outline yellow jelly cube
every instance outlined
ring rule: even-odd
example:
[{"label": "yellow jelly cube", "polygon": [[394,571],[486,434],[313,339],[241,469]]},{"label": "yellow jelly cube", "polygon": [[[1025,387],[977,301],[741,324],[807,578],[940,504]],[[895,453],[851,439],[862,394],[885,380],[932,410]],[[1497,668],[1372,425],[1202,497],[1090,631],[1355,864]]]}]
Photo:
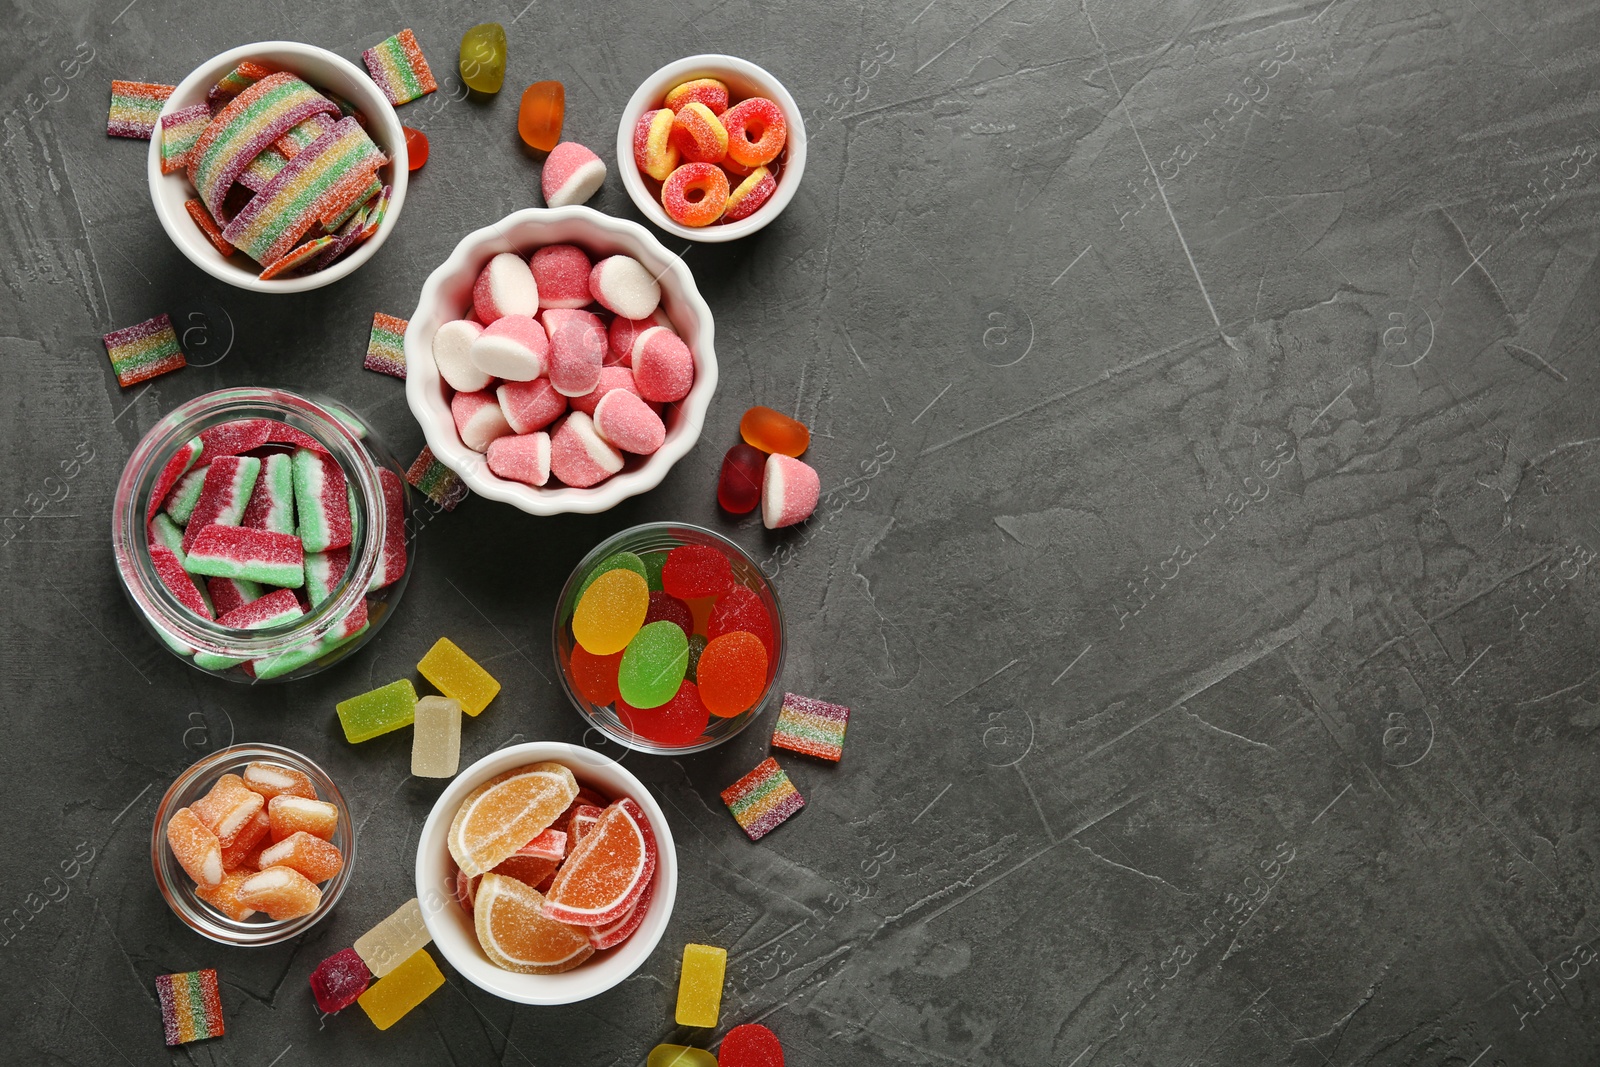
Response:
[{"label": "yellow jelly cube", "polygon": [[679,992],[676,1009],[676,1020],[679,1025],[702,1027],[715,1027],[718,1021],[727,956],[726,949],[690,943],[686,945],[683,953]]},{"label": "yellow jelly cube", "polygon": [[358,1002],[379,1030],[386,1030],[425,1000],[444,983],[445,979],[426,949],[420,949],[386,976],[378,980],[358,998]]},{"label": "yellow jelly cube", "polygon": [[484,710],[500,690],[500,683],[447,638],[440,638],[418,664],[418,672],[445,695],[458,701],[466,714],[476,716]]}]

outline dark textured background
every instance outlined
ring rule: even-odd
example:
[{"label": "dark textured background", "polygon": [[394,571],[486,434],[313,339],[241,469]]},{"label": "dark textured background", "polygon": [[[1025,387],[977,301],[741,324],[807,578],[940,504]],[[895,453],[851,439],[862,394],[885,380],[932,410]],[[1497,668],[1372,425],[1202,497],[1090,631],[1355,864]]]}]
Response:
[{"label": "dark textured background", "polygon": [[[790,1064],[1173,1065],[1532,1065],[1600,1062],[1596,753],[1597,348],[1600,6],[1568,0],[1312,0],[1308,3],[913,0],[863,11],[850,3],[420,4],[23,3],[0,15],[5,148],[0,149],[0,510],[27,516],[73,451],[93,450],[68,491],[4,540],[0,905],[32,916],[0,949],[7,1064],[636,1064],[661,1039],[716,1040],[672,1026],[679,949],[689,939],[730,949],[724,1025],[761,1018],[784,1038]],[[568,85],[567,134],[612,157],[618,111],[641,77],[678,56],[720,49],[759,61],[784,79],[807,113],[812,159],[797,199],[757,237],[684,253],[717,317],[722,384],[700,445],[657,490],[600,517],[537,519],[478,499],[424,526],[415,578],[397,618],[360,655],[306,683],[251,689],[203,677],[160,649],[135,620],[113,575],[107,518],[117,473],[141,433],[179,401],[223,385],[281,384],[341,397],[410,458],[422,444],[398,383],[359,368],[372,311],[409,315],[423,278],[465,232],[538,201],[537,164],[518,148],[513,119],[521,87],[552,76]],[[603,535],[666,517],[720,528],[776,569],[792,638],[785,684],[855,709],[842,765],[784,760],[809,807],[759,846],[743,839],[716,794],[766,753],[767,720],[721,750],[682,760],[627,757],[659,795],[680,844],[684,878],[667,938],[638,976],[587,1005],[514,1009],[457,978],[388,1034],[353,1011],[321,1021],[305,987],[308,971],[411,895],[415,835],[440,785],[408,778],[409,732],[351,748],[338,736],[333,703],[406,673],[437,635],[451,635],[504,681],[503,696],[465,731],[464,761],[518,738],[582,739],[579,720],[552,682],[548,619],[567,571]],[[216,52],[253,39],[301,38],[349,56],[412,25],[444,87],[400,114],[433,140],[393,238],[357,276],[315,293],[269,300],[222,287],[182,260],[157,227],[144,185],[144,145],[103,136],[110,79],[173,81]],[[298,943],[226,950],[184,931],[153,890],[146,847],[154,802],[179,769],[228,739],[280,741],[322,760],[350,795],[361,829],[358,871],[338,912]],[[751,403],[767,403],[808,420],[828,499],[810,525],[776,536],[714,508],[716,466]],[[168,1054],[162,1046],[153,977],[208,965],[223,974],[228,1037]],[[165,311],[189,326],[192,368],[125,392],[114,384],[99,335]],[[507,89],[490,103],[461,100],[452,57],[463,29],[498,17],[512,38]],[[614,171],[593,206],[636,218]],[[93,858],[66,884],[45,882],[81,845]]]}]

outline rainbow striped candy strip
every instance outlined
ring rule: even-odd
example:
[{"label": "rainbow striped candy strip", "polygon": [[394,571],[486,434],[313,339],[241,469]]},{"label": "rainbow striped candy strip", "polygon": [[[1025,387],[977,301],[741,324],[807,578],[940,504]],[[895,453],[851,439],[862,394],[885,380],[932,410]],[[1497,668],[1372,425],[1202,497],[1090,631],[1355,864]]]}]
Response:
[{"label": "rainbow striped candy strip", "polygon": [[322,236],[298,246],[282,257],[272,262],[261,271],[258,277],[262,280],[268,280],[303,266],[325,253],[337,241],[333,235]]},{"label": "rainbow striped candy strip", "polygon": [[202,135],[211,118],[210,110],[203,102],[164,115],[160,117],[161,137],[162,174],[172,173],[186,168],[189,153]]},{"label": "rainbow striped candy strip", "polygon": [[164,1024],[166,1044],[170,1047],[193,1041],[223,1036],[225,1029],[215,969],[205,969],[200,971],[156,976],[156,985]]},{"label": "rainbow striped candy strip", "polygon": [[150,140],[159,121],[162,106],[175,90],[175,86],[114,80],[111,86],[111,92],[107,131],[109,136]]},{"label": "rainbow striped candy strip", "polygon": [[329,115],[320,113],[293,127],[275,142],[274,149],[286,159],[291,159],[310,146],[334,125],[334,120]]},{"label": "rainbow striped candy strip", "polygon": [[362,58],[372,78],[393,105],[402,105],[437,90],[437,84],[411,29],[407,28],[362,53]]},{"label": "rainbow striped candy strip", "polygon": [[721,793],[722,800],[752,841],[759,840],[804,807],[805,802],[775,759],[768,757],[755,768]]},{"label": "rainbow striped candy strip", "polygon": [[366,218],[365,206],[360,206],[340,230],[334,236],[333,244],[327,248],[311,269],[313,272],[325,269],[341,258],[343,254],[360,242]]},{"label": "rainbow striped candy strip", "polygon": [[363,365],[366,369],[405,380],[407,371],[404,349],[404,337],[408,324],[407,320],[381,313],[374,314],[366,356]]},{"label": "rainbow striped candy strip", "polygon": [[430,448],[425,447],[406,473],[407,481],[444,510],[451,511],[471,493],[456,473],[436,459]]},{"label": "rainbow striped candy strip", "polygon": [[344,206],[329,220],[322,221],[322,228],[326,233],[341,232],[350,219],[359,211],[370,204],[381,193],[383,186],[375,175],[372,182],[357,194],[350,204]]},{"label": "rainbow striped candy strip", "polygon": [[241,92],[216,115],[191,152],[187,174],[210,212],[220,220],[225,214],[221,205],[235,179],[255,158],[292,127],[319,113],[333,113],[337,108],[303,80],[285,71],[266,76]]},{"label": "rainbow striped candy strip", "polygon": [[256,156],[240,173],[236,179],[240,185],[255,192],[259,192],[267,187],[290,161],[273,147],[268,147]]},{"label": "rainbow striped candy strip", "polygon": [[246,60],[225,76],[208,91],[206,101],[209,108],[214,112],[224,107],[226,103],[258,81],[273,73],[275,69],[251,60]]},{"label": "rainbow striped candy strip", "polygon": [[359,240],[364,241],[373,237],[384,221],[393,192],[392,186],[385,185],[375,204],[369,209],[366,223]]},{"label": "rainbow striped candy strip", "polygon": [[236,250],[223,238],[221,229],[200,200],[195,198],[185,202],[185,208],[191,218],[202,231],[218,253],[226,257]]},{"label": "rainbow striped candy strip", "polygon": [[345,118],[293,160],[224,227],[224,238],[262,264],[269,264],[287,254],[333,203],[343,203],[368,185],[376,168],[385,164],[387,159],[353,118]]},{"label": "rainbow striped candy strip", "polygon": [[186,366],[186,361],[168,315],[164,313],[142,323],[104,335],[103,340],[119,385],[124,388]]},{"label": "rainbow striped candy strip", "polygon": [[785,692],[771,741],[774,747],[837,762],[842,758],[842,746],[849,716],[848,707]]}]

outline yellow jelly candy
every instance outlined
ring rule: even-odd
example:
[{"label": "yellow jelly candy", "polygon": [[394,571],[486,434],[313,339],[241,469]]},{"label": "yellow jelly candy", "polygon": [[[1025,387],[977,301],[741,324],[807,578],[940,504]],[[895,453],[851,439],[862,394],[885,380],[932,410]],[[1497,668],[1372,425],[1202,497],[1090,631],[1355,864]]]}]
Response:
[{"label": "yellow jelly candy", "polygon": [[648,1055],[646,1067],[717,1067],[717,1060],[711,1053],[705,1050],[691,1047],[669,1044],[661,1044],[653,1048]]},{"label": "yellow jelly candy", "polygon": [[617,569],[603,573],[591,584],[579,601],[572,619],[573,637],[585,650],[595,655],[604,656],[622,651],[642,627],[649,607],[649,592],[645,578],[631,570]]},{"label": "yellow jelly candy", "polygon": [[702,1027],[715,1027],[718,1022],[727,955],[724,948],[689,943],[684,948],[676,1012],[676,1020],[679,1025]]},{"label": "yellow jelly candy", "polygon": [[506,67],[507,41],[504,29],[500,24],[491,22],[473,26],[463,35],[459,55],[459,70],[463,81],[470,89],[487,94],[498,93],[502,86]]},{"label": "yellow jelly candy", "polygon": [[466,714],[476,716],[482,712],[500,690],[500,683],[475,661],[447,638],[440,638],[418,664],[419,672],[446,696],[457,700]]},{"label": "yellow jelly candy", "polygon": [[419,950],[361,994],[357,1001],[379,1030],[386,1030],[423,1002],[445,982],[444,977],[425,948]]}]

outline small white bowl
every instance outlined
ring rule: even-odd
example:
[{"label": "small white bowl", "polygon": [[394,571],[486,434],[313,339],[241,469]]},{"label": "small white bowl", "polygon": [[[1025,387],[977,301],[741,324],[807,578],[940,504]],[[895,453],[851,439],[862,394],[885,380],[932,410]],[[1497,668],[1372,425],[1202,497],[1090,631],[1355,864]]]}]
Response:
[{"label": "small white bowl", "polygon": [[264,293],[295,293],[326,286],[354,272],[377,252],[395,226],[404,203],[408,172],[408,155],[402,125],[392,106],[364,69],[326,49],[295,42],[271,41],[239,46],[210,59],[186,76],[162,107],[162,116],[205,100],[208,90],[242,61],[252,59],[298,75],[315,88],[330,90],[352,103],[366,119],[368,134],[391,161],[378,172],[380,181],[393,187],[385,216],[376,234],[333,266],[311,274],[262,280],[257,276],[263,268],[239,253],[225,258],[213,246],[184,209],[185,202],[197,195],[185,172],[161,173],[160,125],[150,141],[147,162],[149,186],[156,213],[167,234],[184,255],[210,275],[239,288]]},{"label": "small white bowl", "polygon": [[[561,1005],[585,1000],[608,990],[633,974],[650,956],[666,930],[674,906],[678,880],[678,867],[674,839],[663,812],[643,783],[617,763],[587,748],[559,742],[532,742],[499,749],[460,772],[440,796],[421,831],[416,864],[416,888],[426,926],[435,945],[456,971],[481,989],[507,1000],[534,1005]],[[640,927],[620,946],[594,956],[569,972],[548,975],[515,973],[491,963],[479,945],[471,916],[462,909],[455,898],[453,865],[448,852],[447,837],[452,820],[467,794],[494,776],[519,767],[546,761],[558,762],[570,768],[580,783],[590,785],[609,798],[631,797],[644,810],[656,838],[658,853],[652,901]]]},{"label": "small white bowl", "polygon": [[[769,72],[748,60],[721,54],[689,56],[659,69],[638,87],[624,108],[618,131],[616,157],[625,188],[640,211],[657,227],[690,241],[713,243],[732,241],[758,231],[775,219],[795,196],[806,164],[806,132],[800,109],[783,84]],[[688,228],[672,220],[652,193],[634,161],[633,139],[636,125],[645,111],[660,107],[667,91],[686,80],[713,77],[727,84],[734,101],[758,95],[774,101],[783,112],[787,125],[787,141],[777,188],[770,200],[753,214],[736,222]]]},{"label": "small white bowl", "polygon": [[[405,335],[407,400],[435,457],[460,476],[473,493],[513,505],[530,514],[599,513],[658,485],[670,469],[697,442],[718,378],[712,315],[686,265],[637,223],[608,216],[584,206],[522,209],[489,226],[468,234],[425,282]],[[690,393],[667,412],[665,441],[658,451],[646,457],[631,457],[622,471],[590,489],[561,486],[536,487],[498,477],[488,469],[485,457],[462,443],[449,406],[450,390],[439,375],[432,353],[433,336],[444,323],[462,318],[470,305],[472,288],[484,265],[496,254],[514,252],[526,257],[537,247],[557,243],[575,243],[596,259],[616,254],[631,255],[660,281],[661,307],[694,356],[695,380]]]}]

